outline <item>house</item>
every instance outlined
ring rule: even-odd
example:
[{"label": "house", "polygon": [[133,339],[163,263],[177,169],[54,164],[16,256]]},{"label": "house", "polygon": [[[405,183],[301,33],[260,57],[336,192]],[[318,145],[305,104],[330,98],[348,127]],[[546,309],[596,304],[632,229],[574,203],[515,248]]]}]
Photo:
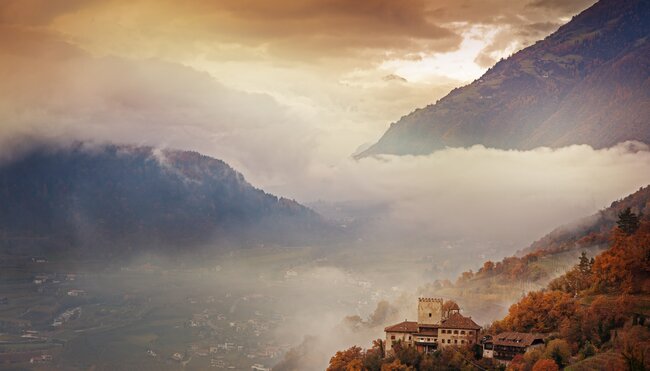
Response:
[{"label": "house", "polygon": [[400,341],[404,344],[415,346],[420,352],[430,352],[442,347],[471,345],[478,343],[478,337],[481,327],[470,318],[460,314],[460,308],[455,305],[443,311],[443,298],[418,298],[418,321],[405,321],[385,328],[386,338],[386,350],[390,351],[395,343]]},{"label": "house", "polygon": [[34,357],[31,357],[29,361],[31,364],[35,364],[46,363],[52,361],[52,355],[46,354],[42,354],[42,355]]},{"label": "house", "polygon": [[39,274],[34,277],[33,282],[35,284],[42,284],[47,283],[47,282],[52,280],[52,278],[50,275],[44,274]]},{"label": "house", "polygon": [[536,348],[545,346],[544,336],[540,334],[513,332],[504,332],[492,337],[487,337],[483,342],[483,358],[493,358],[501,362],[506,363],[510,362],[517,354],[524,354]]},{"label": "house", "polygon": [[67,292],[67,295],[70,296],[77,297],[81,296],[85,296],[86,294],[85,290],[77,289],[72,289]]}]

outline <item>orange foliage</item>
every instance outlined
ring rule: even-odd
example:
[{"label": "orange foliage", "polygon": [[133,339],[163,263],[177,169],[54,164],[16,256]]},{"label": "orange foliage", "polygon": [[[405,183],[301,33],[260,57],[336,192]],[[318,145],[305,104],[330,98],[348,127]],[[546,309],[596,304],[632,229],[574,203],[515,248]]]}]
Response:
[{"label": "orange foliage", "polygon": [[[340,371],[357,370],[356,368],[349,368],[357,366],[362,367],[363,353],[362,347],[354,346],[344,351],[337,351],[335,355],[330,359],[329,366],[326,371]],[[358,370],[361,370],[359,367]]]},{"label": "orange foliage", "polygon": [[400,361],[396,359],[392,363],[384,364],[381,367],[381,371],[407,371],[414,370],[412,369],[414,368],[403,365]]},{"label": "orange foliage", "polygon": [[512,359],[510,363],[506,369],[506,371],[526,371],[526,363],[524,359],[523,355],[519,354]]},{"label": "orange foliage", "polygon": [[564,318],[569,318],[573,316],[578,308],[576,304],[569,294],[557,291],[548,291],[546,292],[531,292],[518,303],[511,306],[508,314],[503,320],[496,323],[495,326],[501,329],[526,332],[549,332],[557,329]]},{"label": "orange foliage", "polygon": [[641,226],[635,234],[628,236],[617,230],[614,231],[612,239],[612,245],[610,249],[596,257],[593,269],[593,277],[596,288],[600,291],[605,292],[617,292],[634,293],[639,291],[644,281],[650,278],[650,227],[647,222],[641,224]]},{"label": "orange foliage", "polygon": [[559,371],[559,367],[558,366],[553,360],[547,359],[541,359],[535,363],[532,370],[535,371]]}]

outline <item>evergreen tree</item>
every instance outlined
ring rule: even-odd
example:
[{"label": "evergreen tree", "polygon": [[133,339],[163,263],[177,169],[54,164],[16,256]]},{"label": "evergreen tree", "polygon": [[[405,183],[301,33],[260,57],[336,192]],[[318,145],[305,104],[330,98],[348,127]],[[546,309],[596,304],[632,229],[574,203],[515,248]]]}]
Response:
[{"label": "evergreen tree", "polygon": [[579,263],[578,265],[579,269],[582,274],[586,274],[590,273],[591,269],[591,264],[589,259],[585,251],[583,251],[579,259]]},{"label": "evergreen tree", "polygon": [[637,215],[631,211],[629,207],[623,211],[618,214],[618,218],[617,224],[619,229],[627,235],[631,235],[635,233],[639,227],[639,219]]}]

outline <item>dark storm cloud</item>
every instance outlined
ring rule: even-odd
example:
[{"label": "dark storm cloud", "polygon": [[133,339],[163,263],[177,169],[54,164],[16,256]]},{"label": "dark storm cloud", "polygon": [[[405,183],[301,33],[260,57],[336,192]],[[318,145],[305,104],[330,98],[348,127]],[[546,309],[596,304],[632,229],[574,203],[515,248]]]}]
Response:
[{"label": "dark storm cloud", "polygon": [[284,0],[272,1],[250,0],[191,0],[180,2],[167,0],[103,1],[64,0],[60,1],[32,0],[9,0],[0,3],[0,23],[43,27],[52,24],[78,43],[100,51],[104,48],[112,52],[138,51],[153,54],[163,50],[167,53],[194,53],[198,47],[203,52],[209,52],[208,44],[218,42],[260,49],[273,58],[310,61],[335,58],[348,58],[369,61],[385,58],[387,54],[404,58],[412,58],[418,54],[450,51],[458,48],[462,40],[461,35],[470,27],[481,24],[511,28],[510,37],[528,42],[530,38],[543,37],[554,28],[549,25],[557,23],[559,18],[570,16],[587,7],[592,1],[568,1],[538,0],[531,3],[515,3],[504,0],[470,1],[432,0],[395,1],[389,0],[368,0],[358,1],[336,0]]}]

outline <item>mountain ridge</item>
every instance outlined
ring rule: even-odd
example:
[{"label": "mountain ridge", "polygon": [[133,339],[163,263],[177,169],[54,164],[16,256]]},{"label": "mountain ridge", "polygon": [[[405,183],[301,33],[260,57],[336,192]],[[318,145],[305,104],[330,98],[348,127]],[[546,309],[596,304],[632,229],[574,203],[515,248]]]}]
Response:
[{"label": "mountain ridge", "polygon": [[168,249],[190,248],[200,245],[229,245],[300,244],[318,240],[335,229],[316,213],[294,201],[269,194],[250,185],[242,175],[224,162],[195,152],[126,145],[90,145],[79,143],[69,146],[36,145],[0,165],[0,236],[3,250],[18,250],[26,245],[46,249],[79,249],[93,251],[109,247],[113,253],[126,253],[140,247]]},{"label": "mountain ridge", "polygon": [[650,113],[650,22],[645,21],[650,14],[650,3],[642,0],[625,1],[601,0],[575,17],[546,38],[497,63],[478,79],[468,85],[455,89],[435,103],[416,110],[393,123],[378,142],[355,157],[360,158],[379,154],[416,155],[427,154],[446,147],[466,147],[476,144],[505,149],[530,149],[543,146],[558,147],[574,144],[587,144],[597,148],[605,148],[631,139],[650,143],[650,132],[647,127]]}]

